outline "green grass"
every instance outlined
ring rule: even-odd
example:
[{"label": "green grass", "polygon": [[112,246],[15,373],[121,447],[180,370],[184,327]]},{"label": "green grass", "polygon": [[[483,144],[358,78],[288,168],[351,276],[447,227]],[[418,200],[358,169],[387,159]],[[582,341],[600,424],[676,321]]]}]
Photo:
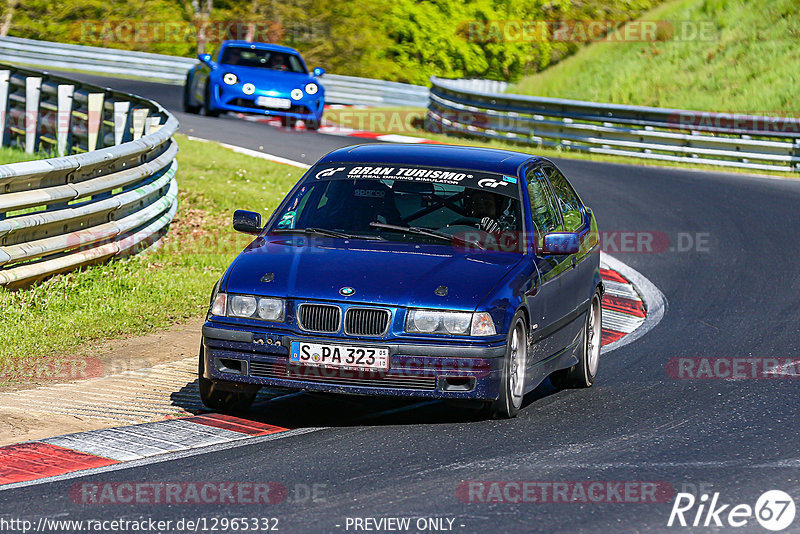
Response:
[{"label": "green grass", "polygon": [[216,144],[189,140],[183,136],[175,136],[181,148],[178,155],[179,209],[168,235],[160,246],[134,257],[57,276],[31,288],[15,291],[0,290],[0,381],[3,376],[3,366],[13,367],[15,362],[55,358],[90,350],[92,341],[111,339],[151,332],[202,315],[206,309],[211,288],[233,258],[249,241],[248,236],[233,232],[230,222],[233,210],[239,208],[268,213],[304,172],[299,169],[235,153]]},{"label": "green grass", "polygon": [[711,111],[798,115],[798,86],[800,79],[800,3],[794,0],[675,0],[642,15],[641,20],[692,21],[699,27],[707,23],[709,39],[678,39],[661,32],[664,40],[625,43],[597,42],[587,46],[574,55],[537,74],[524,78],[507,92],[561,98]]},{"label": "green grass", "polygon": [[42,158],[47,156],[35,154],[28,154],[21,150],[14,148],[4,147],[0,147],[0,165],[22,162],[23,161],[28,161]]}]

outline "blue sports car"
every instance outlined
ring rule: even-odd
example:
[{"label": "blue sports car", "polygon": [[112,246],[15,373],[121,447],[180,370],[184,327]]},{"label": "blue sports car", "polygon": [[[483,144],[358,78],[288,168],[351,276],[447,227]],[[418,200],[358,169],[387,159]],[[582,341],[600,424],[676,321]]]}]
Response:
[{"label": "blue sports car", "polygon": [[293,127],[298,119],[303,120],[307,129],[317,129],[321,123],[324,107],[324,89],[317,80],[325,71],[317,67],[310,74],[303,59],[297,51],[288,47],[271,44],[240,41],[225,41],[213,57],[209,54],[199,54],[200,63],[188,72],[183,93],[183,110],[194,114],[203,111],[206,116],[217,116],[224,111],[262,114],[279,117],[284,126]]},{"label": "blue sports car", "polygon": [[554,163],[546,159],[516,152],[460,146],[371,144],[334,150],[309,169],[262,227],[260,214],[241,210],[234,213],[233,228],[257,236],[231,264],[213,290],[198,363],[201,398],[208,407],[224,411],[247,410],[261,385],[350,394],[470,399],[481,402],[497,417],[514,417],[522,405],[524,395],[548,377],[558,387],[590,387],[595,379],[600,352],[602,287],[595,218]]}]

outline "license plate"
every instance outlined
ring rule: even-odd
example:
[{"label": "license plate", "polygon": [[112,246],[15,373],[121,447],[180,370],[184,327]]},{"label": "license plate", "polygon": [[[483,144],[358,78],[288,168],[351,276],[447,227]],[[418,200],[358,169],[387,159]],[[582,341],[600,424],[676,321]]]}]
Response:
[{"label": "license plate", "polygon": [[291,106],[291,102],[289,99],[279,98],[264,96],[260,96],[256,98],[256,104],[260,106],[272,108],[283,109],[289,109]]},{"label": "license plate", "polygon": [[331,367],[358,370],[386,370],[389,366],[389,348],[326,344],[299,342],[291,342],[290,362],[305,365],[324,367]]}]

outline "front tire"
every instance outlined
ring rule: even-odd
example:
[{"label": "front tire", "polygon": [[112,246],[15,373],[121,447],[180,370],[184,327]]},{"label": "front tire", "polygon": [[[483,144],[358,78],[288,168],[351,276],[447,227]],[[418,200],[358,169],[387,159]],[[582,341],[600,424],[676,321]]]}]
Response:
[{"label": "front tire", "polygon": [[506,343],[506,351],[503,369],[501,375],[500,393],[498,399],[490,404],[490,414],[496,418],[514,418],[521,408],[525,390],[525,378],[527,366],[527,329],[523,312],[519,311],[513,317]]},{"label": "front tire", "polygon": [[259,388],[251,386],[212,380],[204,377],[204,347],[201,346],[199,358],[198,377],[198,383],[201,400],[207,408],[224,413],[239,413],[246,412],[253,403]]},{"label": "front tire", "polygon": [[199,113],[200,109],[200,105],[193,105],[191,102],[191,89],[192,79],[191,74],[188,74],[186,80],[184,87],[182,104],[184,112],[188,113],[195,114]]},{"label": "front tire", "polygon": [[207,82],[204,93],[203,111],[205,116],[210,117],[217,117],[221,114],[220,110],[214,109],[211,104],[211,86]]},{"label": "front tire", "polygon": [[587,388],[593,386],[599,365],[602,329],[602,309],[600,292],[596,291],[593,296],[587,313],[583,331],[581,347],[579,353],[579,361],[571,367],[553,372],[550,376],[551,383],[559,389],[572,388]]}]

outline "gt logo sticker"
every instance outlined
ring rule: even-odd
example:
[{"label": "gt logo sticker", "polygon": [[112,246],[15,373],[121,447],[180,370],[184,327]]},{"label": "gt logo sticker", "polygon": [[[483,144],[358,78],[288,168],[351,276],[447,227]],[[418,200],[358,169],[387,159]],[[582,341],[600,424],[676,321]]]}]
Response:
[{"label": "gt logo sticker", "polygon": [[318,179],[325,177],[329,177],[334,175],[336,173],[345,169],[344,167],[339,167],[337,168],[333,168],[325,169],[317,173],[315,177]]},{"label": "gt logo sticker", "polygon": [[485,178],[478,181],[478,186],[483,187],[492,188],[496,188],[499,186],[507,186],[509,182],[500,181],[493,179],[489,178]]}]

